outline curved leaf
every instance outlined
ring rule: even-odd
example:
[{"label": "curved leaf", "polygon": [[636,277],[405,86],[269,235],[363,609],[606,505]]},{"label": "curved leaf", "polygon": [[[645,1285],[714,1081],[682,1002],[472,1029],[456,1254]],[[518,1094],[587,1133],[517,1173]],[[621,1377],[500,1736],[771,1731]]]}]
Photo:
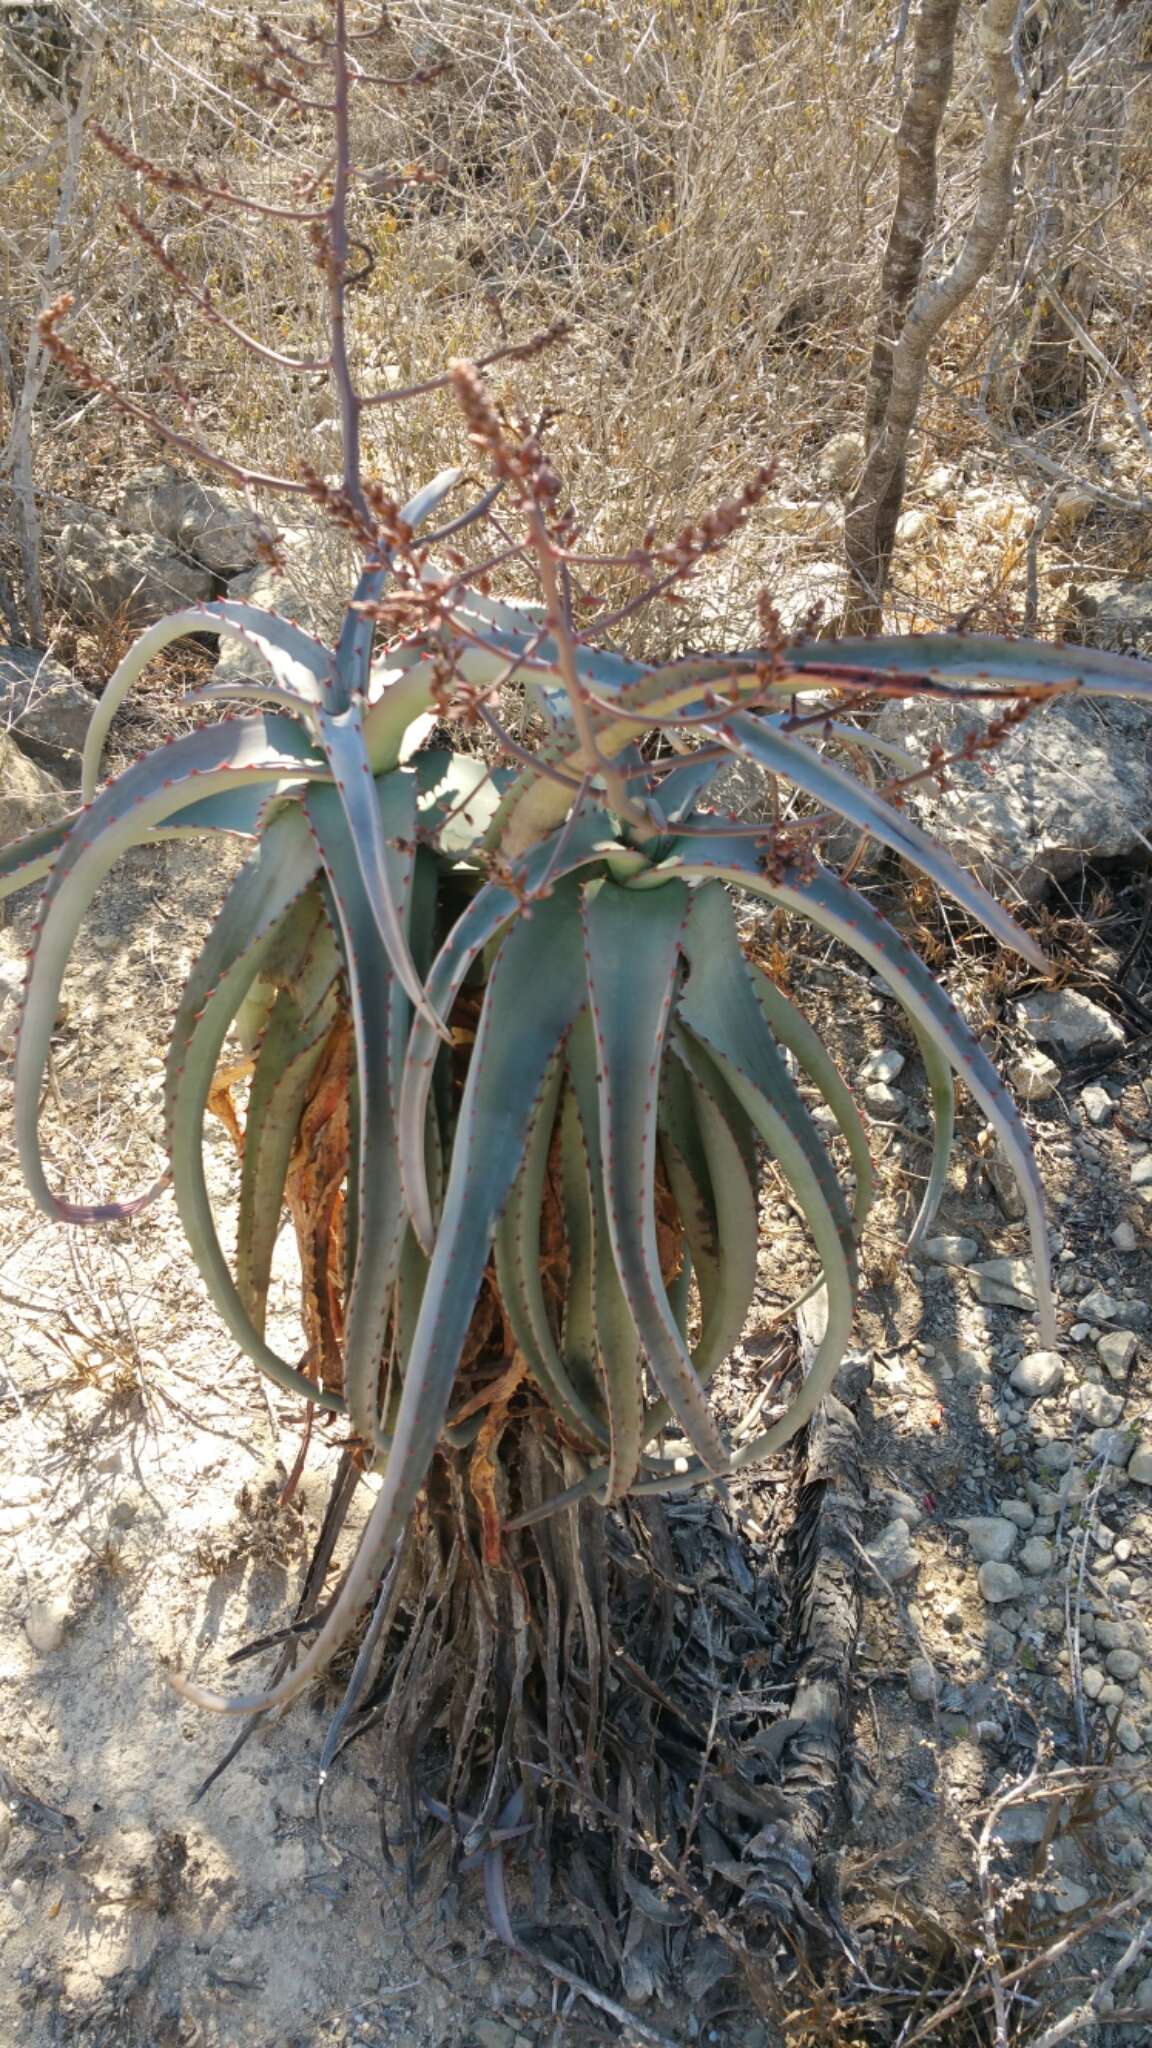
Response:
[{"label": "curved leaf", "polygon": [[[540,889],[601,859],[609,827],[603,814],[591,811],[577,820],[563,847],[547,842],[535,848],[511,873],[507,883],[492,881],[483,887],[455,923],[428,972],[426,987],[429,1000],[438,1014],[447,1017],[479,955],[520,912],[523,901]],[[401,1170],[407,1203],[416,1237],[430,1256],[435,1236],[435,1224],[427,1185],[424,1141],[427,1109],[436,1057],[436,1037],[421,1015],[414,1020],[408,1047],[398,1117]]]},{"label": "curved leaf", "polygon": [[675,882],[646,896],[634,894],[607,880],[585,892],[583,911],[589,997],[599,1062],[599,1127],[611,1243],[623,1290],[649,1369],[701,1457],[716,1470],[728,1456],[708,1409],[707,1399],[673,1315],[661,1271],[655,1216],[656,1136],[660,1069],[670,1014],[678,983],[680,947],[688,917],[688,894]]},{"label": "curved leaf", "polygon": [[[298,726],[271,713],[195,731],[137,763],[110,785],[77,817],[48,874],[40,904],[18,1040],[14,1079],[16,1127],[22,1168],[33,1199],[50,1217],[84,1223],[112,1220],[135,1213],[156,1193],[156,1187],[129,1201],[86,1205],[68,1204],[53,1193],[46,1179],[39,1143],[40,1095],[62,981],[78,928],[101,881],[118,858],[186,805],[192,795],[202,799],[253,783],[273,786],[311,760]],[[324,772],[317,761],[312,772]]]},{"label": "curved leaf", "polygon": [[[512,929],[500,950],[489,981],[461,1106],[439,1233],[406,1366],[393,1437],[378,1494],[359,1546],[323,1629],[296,1669],[266,1693],[231,1700],[179,1679],[177,1688],[196,1703],[220,1712],[263,1712],[286,1703],[307,1686],[346,1638],[360,1611],[373,1596],[420,1492],[443,1425],[460,1356],[483,1276],[496,1223],[516,1177],[541,1090],[555,1054],[585,999],[583,967],[571,944],[574,925],[573,885],[561,884],[552,898]],[[525,988],[533,992],[532,1005],[525,1005]]]},{"label": "curved leaf", "polygon": [[[82,793],[87,800],[95,794],[106,739],[115,716],[130,688],[151,658],[175,640],[194,634],[209,633],[240,640],[254,647],[268,665],[275,689],[264,694],[279,694],[282,701],[298,709],[321,702],[333,670],[332,652],[296,625],[263,609],[229,599],[179,609],[140,634],[113,674],[98,701],[87,732],[82,760]],[[248,679],[242,679],[240,695],[251,689]]]}]

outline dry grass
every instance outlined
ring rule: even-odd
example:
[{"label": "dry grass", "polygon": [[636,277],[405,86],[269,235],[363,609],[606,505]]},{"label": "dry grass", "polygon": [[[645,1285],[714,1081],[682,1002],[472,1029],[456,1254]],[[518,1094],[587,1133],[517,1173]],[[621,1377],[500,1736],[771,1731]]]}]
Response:
[{"label": "dry grass", "polygon": [[[403,94],[373,87],[360,94],[358,152],[365,169],[352,223],[369,273],[353,295],[359,364],[365,384],[402,383],[565,315],[572,340],[514,375],[526,406],[553,411],[556,451],[591,540],[606,551],[699,513],[771,455],[780,463],[777,492],[722,570],[701,578],[675,631],[682,644],[749,633],[758,583],[798,605],[806,592],[832,603],[840,543],[835,489],[821,471],[821,450],[857,418],[871,337],[869,316],[891,201],[898,79],[889,5],[833,6],[830,0],[479,0],[403,0],[375,63],[390,76],[433,67],[432,80]],[[205,285],[229,316],[283,350],[321,342],[322,292],[299,230],[152,193],[89,138],[79,154],[67,217],[53,228],[68,145],[50,98],[38,97],[15,68],[5,80],[0,173],[8,225],[0,242],[7,397],[20,390],[31,317],[64,286],[76,296],[75,340],[135,396],[162,405],[173,420],[190,404],[217,446],[274,469],[337,466],[338,429],[325,380],[256,365],[172,289],[116,211],[129,202],[162,234],[171,260]],[[1093,365],[1084,403],[1057,418],[1022,423],[1021,384],[1037,296],[1022,284],[1072,114],[1055,101],[1035,128],[1013,253],[948,338],[924,418],[909,500],[943,463],[962,481],[1040,502],[1055,469],[1132,503],[1146,493],[1148,462],[1119,386]],[[325,166],[323,117],[266,102],[248,76],[254,34],[241,11],[176,2],[160,11],[99,4],[88,12],[104,42],[90,82],[92,110],[124,144],[179,169],[279,200]],[[1064,254],[1093,264],[1097,339],[1129,385],[1145,389],[1147,94],[1113,91],[1108,118],[1124,138],[1105,222],[1068,202]],[[1018,621],[1025,598],[1029,517],[1013,520],[994,504],[970,522],[946,508],[898,552],[892,609],[908,621],[941,620],[975,605],[987,625]],[[35,455],[50,582],[53,541],[76,499],[109,506],[132,469],[156,457],[145,430],[50,371],[36,404]],[[461,453],[461,428],[449,398],[442,394],[370,414],[368,463],[400,495]],[[947,129],[940,254],[946,254],[969,204],[980,117],[974,51],[966,48]],[[1145,568],[1139,524],[1113,506],[1095,518],[1088,555],[1118,572]],[[1040,617],[1051,624],[1082,551],[1051,530],[1040,563]],[[660,611],[633,622],[635,643],[669,639]],[[389,189],[397,165],[429,181]]]}]

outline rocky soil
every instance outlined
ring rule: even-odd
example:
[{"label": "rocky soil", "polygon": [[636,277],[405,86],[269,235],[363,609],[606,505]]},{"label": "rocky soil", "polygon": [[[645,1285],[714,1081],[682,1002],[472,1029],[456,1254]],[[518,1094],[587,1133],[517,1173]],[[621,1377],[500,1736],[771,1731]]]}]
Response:
[{"label": "rocky soil", "polygon": [[[1029,828],[1037,807],[1007,756],[998,764],[995,859],[1036,899],[1036,859],[1054,854],[1038,919],[1070,985],[1043,990],[976,946],[890,871],[871,873],[1006,1065],[1032,1127],[1050,1200],[1061,1313],[1058,1349],[1038,1348],[1024,1230],[1002,1162],[965,1106],[947,1196],[930,1242],[911,1260],[900,1249],[927,1157],[924,1077],[890,1002],[809,935],[785,955],[791,980],[863,1087],[885,1191],[868,1239],[859,1357],[845,1380],[861,1429],[870,1501],[859,1569],[865,1619],[853,1681],[853,1767],[838,1867],[843,1913],[863,1953],[884,1926],[935,1928],[975,1953],[984,1889],[1016,1896],[1021,1953],[1034,1953],[1112,1907],[1116,1917],[1035,1978],[1036,2023],[1069,2010],[1119,1957],[1152,1865],[1152,1117],[1143,992],[1151,979],[1139,808],[1149,817],[1147,753],[1132,739],[1120,811],[1125,839],[1067,841],[1081,786],[1075,783],[1050,843]],[[220,1667],[222,1654],[288,1618],[337,1455],[319,1430],[292,1500],[280,1502],[300,1445],[301,1416],[230,1352],[184,1254],[168,1198],[130,1226],[68,1235],[33,1213],[22,1191],[9,1132],[11,1028],[31,910],[20,903],[0,941],[0,1313],[6,1324],[0,1380],[7,1449],[0,1477],[0,1957],[0,2039],[132,2048],[306,2048],[326,2042],[393,2048],[517,2048],[609,2038],[498,1947],[468,1880],[436,1916],[413,1915],[381,1859],[370,1739],[351,1751],[317,1801],[316,1764],[334,1691],[260,1732],[199,1804],[193,1796],[234,1732],[176,1701],[164,1665]],[[85,934],[61,1011],[45,1121],[53,1164],[70,1181],[106,1193],[154,1173],[161,1050],[180,977],[227,876],[178,845],[124,863]],[[8,835],[59,808],[78,738],[21,739],[19,708],[0,760],[0,815]],[[228,504],[212,507],[223,550],[209,562],[165,478],[148,543],[199,564],[212,590],[245,569]],[[679,2009],[643,2015],[670,2038],[754,2047],[778,2038],[733,1986],[725,2012],[706,2022]],[[1139,2042],[1152,2006],[1152,1954],[1143,1953],[1101,1999],[1105,2043]],[[790,1212],[772,1207],[763,1263],[769,1301],[782,1311],[803,1274]],[[752,1399],[764,1370],[756,1331],[732,1364],[731,1399]],[[223,1129],[210,1147],[213,1185],[225,1197],[236,1169]],[[735,1503],[753,1529],[772,1488],[751,1482]],[[293,1317],[293,1272],[285,1256],[274,1311]],[[63,716],[74,678],[41,679]],[[1023,1782],[1022,1800],[989,1819],[993,1802]],[[1060,749],[1041,755],[1044,776],[1059,777]],[[1110,862],[1086,887],[1083,860]]]}]

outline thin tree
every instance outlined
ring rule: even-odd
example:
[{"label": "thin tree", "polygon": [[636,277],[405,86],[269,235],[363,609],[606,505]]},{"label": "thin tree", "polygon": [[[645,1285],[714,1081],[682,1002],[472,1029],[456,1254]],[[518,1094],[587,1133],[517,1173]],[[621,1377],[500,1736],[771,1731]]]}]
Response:
[{"label": "thin tree", "polygon": [[897,138],[898,189],[882,270],[880,303],[865,402],[866,463],[845,515],[845,547],[849,575],[848,630],[864,633],[878,632],[905,487],[909,446],[919,409],[932,350],[940,335],[991,268],[1013,215],[1016,157],[1028,110],[1017,69],[1017,0],[986,0],[976,29],[988,83],[984,140],[973,216],[954,260],[939,278],[923,277],[929,245],[936,234],[939,137],[951,93],[961,12],[960,0],[921,0],[914,19],[911,79]]}]

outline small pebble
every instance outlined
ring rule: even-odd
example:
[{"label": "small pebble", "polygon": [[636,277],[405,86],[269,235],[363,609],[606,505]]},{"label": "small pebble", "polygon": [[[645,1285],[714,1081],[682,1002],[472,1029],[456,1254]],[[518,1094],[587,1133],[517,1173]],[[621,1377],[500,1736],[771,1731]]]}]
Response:
[{"label": "small pebble", "polygon": [[1136,1484],[1148,1486],[1152,1486],[1152,1440],[1143,1440],[1133,1452],[1127,1466],[1127,1477]]},{"label": "small pebble", "polygon": [[961,1518],[957,1524],[965,1533],[974,1556],[981,1562],[1003,1562],[1010,1557],[1016,1543],[1018,1532],[1016,1525],[1008,1519],[997,1516]]},{"label": "small pebble", "polygon": [[1107,1391],[1104,1387],[1088,1384],[1081,1384],[1072,1391],[1071,1405],[1091,1427],[1110,1427],[1119,1422],[1124,1406],[1123,1396]]},{"label": "small pebble", "polygon": [[1087,1665],[1082,1668],[1082,1683],[1084,1692],[1091,1701],[1097,1699],[1106,1682],[1105,1674],[1099,1667],[1092,1665]]},{"label": "small pebble", "polygon": [[862,1084],[870,1082],[891,1083],[902,1073],[906,1064],[905,1055],[896,1048],[888,1047],[873,1052],[866,1057],[859,1070],[859,1079]]},{"label": "small pebble", "polygon": [[912,1576],[918,1569],[922,1560],[921,1555],[912,1544],[908,1523],[897,1517],[867,1547],[867,1554],[882,1576],[890,1584],[898,1584]]},{"label": "small pebble", "polygon": [[1061,1069],[1047,1054],[1037,1050],[1026,1054],[1012,1064],[1010,1078],[1015,1092],[1026,1101],[1042,1101],[1051,1097],[1060,1085]]},{"label": "small pebble", "polygon": [[1131,1649],[1119,1648],[1111,1651],[1106,1660],[1106,1667],[1110,1675],[1118,1681],[1127,1682],[1137,1677],[1141,1667],[1140,1657]]},{"label": "small pebble", "polygon": [[864,1098],[871,1110],[881,1117],[896,1118],[903,1112],[906,1106],[906,1097],[900,1090],[890,1087],[886,1082],[870,1082],[863,1090]]},{"label": "small pebble", "polygon": [[49,1654],[60,1648],[65,1638],[70,1610],[70,1603],[64,1595],[53,1595],[32,1601],[24,1621],[25,1632],[32,1647],[42,1654]]},{"label": "small pebble", "polygon": [[1018,1597],[1023,1589],[1023,1582],[1018,1571],[1011,1565],[1003,1561],[989,1560],[981,1565],[977,1577],[979,1588],[985,1600],[990,1604],[998,1605]]},{"label": "small pebble", "polygon": [[1138,1240],[1135,1228],[1126,1218],[1120,1222],[1111,1233],[1111,1240],[1115,1248],[1123,1253],[1134,1252],[1138,1247]]},{"label": "small pebble", "polygon": [[1030,1575],[1039,1576],[1051,1571],[1054,1561],[1054,1552],[1051,1544],[1042,1536],[1033,1535],[1025,1543],[1020,1554],[1020,1561],[1024,1568]]},{"label": "small pebble", "polygon": [[1111,1377],[1121,1379],[1125,1377],[1137,1353],[1138,1343],[1136,1336],[1125,1330],[1108,1331],[1099,1338],[1096,1345],[1097,1353]]},{"label": "small pebble", "polygon": [[935,1703],[938,1685],[936,1670],[928,1659],[918,1656],[910,1661],[907,1678],[909,1696],[914,1702],[924,1704]]},{"label": "small pebble", "polygon": [[1030,1528],[1035,1519],[1035,1510],[1029,1502],[1016,1499],[1006,1499],[999,1503],[999,1514],[1004,1518],[1009,1520],[1022,1529]]},{"label": "small pebble", "polygon": [[1058,1389],[1064,1377],[1064,1364],[1058,1353],[1050,1350],[1040,1350],[1029,1354],[1020,1361],[1011,1374],[1011,1386],[1030,1400],[1044,1397]]},{"label": "small pebble", "polygon": [[1080,1101],[1090,1124],[1096,1127],[1101,1127],[1109,1123],[1114,1112],[1114,1102],[1106,1089],[1097,1084],[1091,1084],[1083,1089],[1080,1094]]},{"label": "small pebble", "polygon": [[920,1248],[924,1257],[933,1262],[948,1265],[967,1266],[974,1260],[979,1249],[977,1242],[971,1238],[955,1235],[942,1235],[926,1240]]}]

